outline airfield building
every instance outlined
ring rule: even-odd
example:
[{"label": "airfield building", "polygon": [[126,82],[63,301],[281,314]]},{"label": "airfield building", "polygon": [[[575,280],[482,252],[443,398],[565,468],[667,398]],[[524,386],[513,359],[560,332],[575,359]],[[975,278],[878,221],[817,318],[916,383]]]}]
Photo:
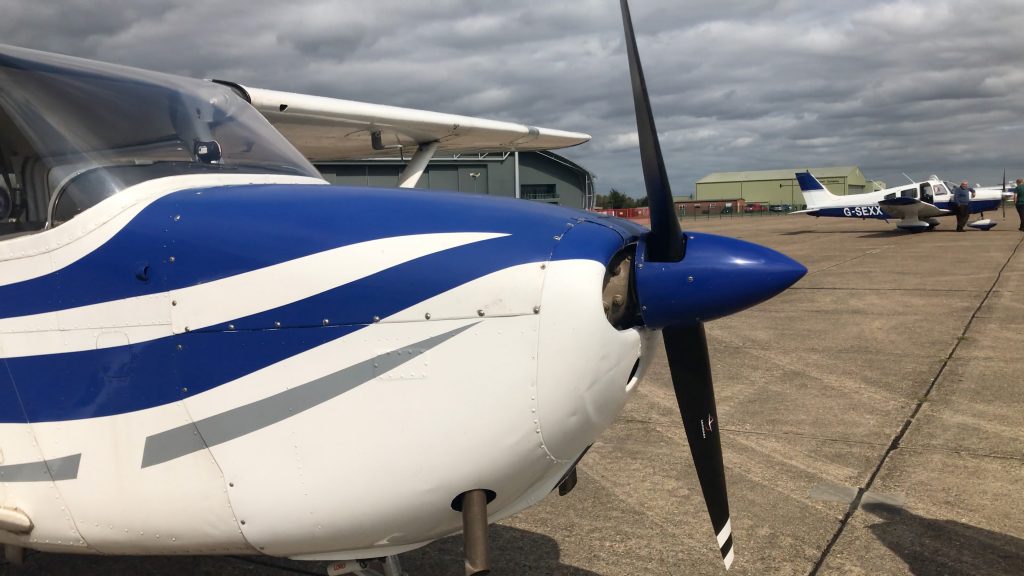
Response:
[{"label": "airfield building", "polygon": [[[432,158],[416,187],[431,190],[448,190],[520,198],[582,209],[594,207],[594,175],[578,164],[560,155],[546,151],[536,152],[471,154]],[[352,186],[395,187],[406,163],[399,158],[319,163],[315,166],[330,183]]]},{"label": "airfield building", "polygon": [[802,206],[804,202],[794,173],[808,170],[833,193],[839,195],[855,194],[872,191],[874,187],[857,166],[840,166],[838,167],[798,168],[755,171],[733,172],[718,172],[710,174],[697,181],[695,191],[694,201],[716,202],[725,202],[741,200],[748,204],[788,205],[792,207]]}]

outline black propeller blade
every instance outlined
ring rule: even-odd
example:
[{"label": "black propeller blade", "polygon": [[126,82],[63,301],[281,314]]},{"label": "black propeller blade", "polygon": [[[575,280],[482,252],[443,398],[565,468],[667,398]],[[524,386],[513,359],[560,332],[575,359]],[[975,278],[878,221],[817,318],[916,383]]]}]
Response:
[{"label": "black propeller blade", "polygon": [[710,363],[704,327],[702,323],[694,325],[664,327],[663,333],[672,381],[692,456],[723,560],[728,568],[733,558],[731,528],[727,492]]},{"label": "black propeller blade", "polygon": [[[664,327],[663,334],[673,385],[695,466],[726,568],[730,566],[733,559],[731,529],[721,447],[718,433],[717,416],[704,327],[701,322]],[[620,0],[630,69],[641,156],[651,220],[651,230],[647,240],[647,262],[680,262],[685,254],[685,240],[676,214],[638,53],[627,0]]]},{"label": "black propeller blade", "polygon": [[653,262],[679,262],[685,253],[685,239],[679,224],[658,138],[637,48],[627,1],[620,0],[631,78],[641,157],[649,208],[651,231],[647,241],[647,260]]}]

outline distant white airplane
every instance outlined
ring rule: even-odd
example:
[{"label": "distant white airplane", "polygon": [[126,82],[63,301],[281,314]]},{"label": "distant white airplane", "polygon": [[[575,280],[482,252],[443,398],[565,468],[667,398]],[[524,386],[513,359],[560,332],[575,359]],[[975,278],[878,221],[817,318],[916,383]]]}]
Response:
[{"label": "distant white airplane", "polygon": [[983,187],[979,184],[976,184],[975,189],[976,191],[990,193],[998,192],[1004,200],[1011,197],[1015,194],[1013,191],[1016,186],[1016,182],[1012,180],[1007,180],[1005,169],[1002,176],[1002,186],[989,186]]},{"label": "distant white airplane", "polygon": [[[807,208],[790,214],[806,214],[818,217],[830,217],[890,220],[898,219],[897,228],[915,232],[933,228],[939,224],[938,217],[951,216],[955,214],[950,208],[953,196],[951,191],[957,186],[932,175],[928,180],[892,187],[872,192],[840,196],[833,194],[808,171],[796,174]],[[998,191],[976,190],[970,202],[970,212],[982,214],[998,208],[1002,202],[1002,195]],[[968,223],[970,227],[983,230],[990,230],[996,223],[987,218]]]}]

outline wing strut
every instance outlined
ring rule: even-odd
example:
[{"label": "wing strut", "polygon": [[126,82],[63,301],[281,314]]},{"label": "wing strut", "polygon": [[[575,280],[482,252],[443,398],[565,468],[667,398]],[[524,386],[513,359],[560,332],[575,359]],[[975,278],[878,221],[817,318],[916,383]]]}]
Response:
[{"label": "wing strut", "polygon": [[422,175],[427,165],[432,158],[438,148],[439,142],[436,140],[425,144],[421,144],[399,177],[399,188],[414,188]]}]

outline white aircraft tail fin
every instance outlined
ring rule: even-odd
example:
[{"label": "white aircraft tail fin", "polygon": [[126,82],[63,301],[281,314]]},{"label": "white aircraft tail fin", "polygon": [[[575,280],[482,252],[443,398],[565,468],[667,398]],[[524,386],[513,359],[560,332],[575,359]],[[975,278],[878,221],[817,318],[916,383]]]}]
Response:
[{"label": "white aircraft tail fin", "polygon": [[834,195],[825,187],[808,171],[801,173],[796,173],[796,177],[798,181],[807,209],[811,210],[819,207],[831,205],[838,201],[841,197]]}]

